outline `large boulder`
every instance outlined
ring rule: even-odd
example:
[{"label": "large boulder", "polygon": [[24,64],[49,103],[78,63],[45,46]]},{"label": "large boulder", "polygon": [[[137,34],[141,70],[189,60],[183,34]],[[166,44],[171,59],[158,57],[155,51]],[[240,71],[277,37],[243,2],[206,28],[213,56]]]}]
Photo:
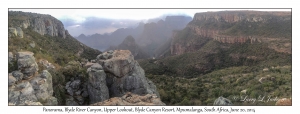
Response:
[{"label": "large boulder", "polygon": [[94,63],[88,70],[88,91],[90,102],[90,103],[94,103],[103,101],[109,98],[109,93],[108,88],[106,84],[106,75],[101,65],[97,63]]},{"label": "large boulder", "polygon": [[120,97],[124,95],[125,93],[130,92],[140,95],[151,94],[156,94],[159,98],[159,93],[157,92],[156,87],[152,82],[145,77],[144,71],[140,66],[137,61],[134,60],[133,56],[130,51],[126,50],[115,50],[117,51],[104,52],[103,54],[107,53],[111,53],[113,57],[106,59],[99,59],[98,62],[102,65],[105,72],[107,73],[106,78],[107,85],[109,89],[110,95],[110,97]]},{"label": "large boulder", "polygon": [[18,68],[24,75],[23,79],[24,77],[24,79],[28,79],[35,74],[38,70],[38,66],[33,55],[35,55],[31,52],[18,52],[17,55],[17,60]]},{"label": "large boulder", "polygon": [[[135,63],[133,55],[127,50],[122,50],[118,51],[114,51],[113,53],[109,52],[105,52],[99,55],[100,56],[99,59],[101,60],[99,60],[105,71],[107,71],[111,73],[120,78],[121,77],[129,75],[129,73],[133,70],[134,64]],[[107,58],[106,56],[107,54]],[[103,56],[103,60],[102,58]]]},{"label": "large boulder", "polygon": [[126,105],[131,106],[151,106],[149,105],[156,106],[163,106],[166,104],[162,102],[161,102],[160,98],[159,98],[154,94],[147,94],[143,96],[142,96],[128,92],[129,93],[127,93],[121,97],[117,97],[111,98],[102,102],[100,102],[92,104],[90,105],[99,106],[122,106]]},{"label": "large boulder", "polygon": [[222,97],[220,97],[215,100],[213,105],[216,106],[229,106],[233,105],[231,101],[228,99],[221,96]]}]

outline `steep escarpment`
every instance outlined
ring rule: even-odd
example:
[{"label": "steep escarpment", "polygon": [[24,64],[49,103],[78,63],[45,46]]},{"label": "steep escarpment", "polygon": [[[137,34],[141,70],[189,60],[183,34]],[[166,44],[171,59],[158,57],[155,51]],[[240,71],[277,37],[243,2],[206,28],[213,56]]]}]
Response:
[{"label": "steep escarpment", "polygon": [[[244,43],[248,41],[251,43],[269,43],[269,48],[273,49],[277,51],[282,52],[291,53],[291,12],[270,12],[248,11],[223,11],[219,12],[212,12],[198,13],[194,15],[193,21],[190,22],[184,30],[180,32],[172,38],[174,39],[171,48],[171,54],[180,54],[183,52],[189,52],[189,50],[196,50],[200,48],[191,43],[182,44],[181,42],[183,37],[187,37],[187,35],[194,35],[193,38],[206,38],[223,43],[228,43],[232,44],[237,43]],[[195,48],[184,49],[190,46],[194,46]],[[275,43],[277,42],[285,42],[283,43]],[[279,45],[281,46],[274,46]]]},{"label": "steep escarpment", "polygon": [[46,35],[45,34],[52,36],[56,36],[64,38],[66,38],[66,32],[62,23],[62,22],[53,17],[49,15],[44,15],[33,13],[27,13],[15,11],[9,11],[9,27],[17,27],[26,28],[24,29],[30,28],[34,31],[42,35]]}]

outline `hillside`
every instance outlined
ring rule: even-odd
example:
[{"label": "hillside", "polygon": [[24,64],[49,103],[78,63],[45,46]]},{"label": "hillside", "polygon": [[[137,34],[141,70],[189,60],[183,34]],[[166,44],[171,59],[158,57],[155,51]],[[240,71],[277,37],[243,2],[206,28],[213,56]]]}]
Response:
[{"label": "hillside", "polygon": [[[161,54],[158,59],[139,60],[140,65],[144,68],[147,75],[151,79],[155,79],[154,83],[158,85],[162,99],[167,105],[185,105],[183,103],[190,105],[213,105],[213,100],[221,96],[229,98],[236,95],[240,97],[240,92],[244,89],[251,90],[247,95],[254,97],[266,95],[282,97],[291,97],[291,67],[292,63],[291,44],[292,39],[291,34],[291,12],[270,12],[248,11],[221,11],[219,12],[213,12],[197,13],[189,24],[183,30],[175,32],[170,42],[161,47]],[[252,104],[234,101],[235,105],[274,105],[276,102],[268,103],[264,103]],[[272,76],[272,81],[266,82],[269,84],[259,83],[260,78],[269,80]],[[191,90],[199,90],[198,93],[192,94]],[[175,86],[174,91],[167,89],[174,87],[174,84],[179,86]],[[261,91],[257,88],[263,88],[268,91]],[[244,82],[238,82],[241,78]],[[178,94],[175,90],[181,91]],[[174,82],[171,80],[181,80]],[[170,96],[170,94],[175,94],[175,96]],[[182,90],[184,87],[186,90]]]}]

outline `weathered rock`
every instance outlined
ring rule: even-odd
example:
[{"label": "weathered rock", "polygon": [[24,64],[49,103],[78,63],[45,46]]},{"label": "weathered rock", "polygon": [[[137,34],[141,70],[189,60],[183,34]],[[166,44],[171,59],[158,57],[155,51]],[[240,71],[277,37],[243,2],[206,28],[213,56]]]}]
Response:
[{"label": "weathered rock", "polygon": [[97,56],[98,61],[100,59],[107,60],[105,59],[110,59],[112,56],[112,52],[111,51],[109,52],[105,52]]},{"label": "weathered rock", "polygon": [[22,78],[27,79],[30,77],[35,73],[38,71],[38,66],[36,62],[35,63],[35,59],[32,52],[18,52],[17,56],[18,62],[17,60],[18,65],[18,69],[24,74],[24,77]]},{"label": "weathered rock", "polygon": [[13,77],[16,78],[17,81],[19,81],[23,79],[23,74],[19,71],[13,71],[12,74]]},{"label": "weathered rock", "polygon": [[277,101],[275,105],[278,106],[292,106],[292,99],[285,98],[281,98],[283,99],[280,99]]},{"label": "weathered rock", "polygon": [[161,101],[159,97],[158,97],[154,94],[147,94],[143,96],[140,96],[136,94],[133,94],[129,92],[124,95],[125,96],[119,97],[117,97],[111,98],[102,102],[100,102],[92,104],[90,105],[99,106],[122,106],[126,105],[131,106],[146,106],[144,105],[150,106],[148,105],[157,106],[163,106],[166,104],[162,102]]},{"label": "weathered rock", "polygon": [[18,35],[17,34],[16,28],[12,27],[9,27],[8,32],[9,30],[8,34],[9,32],[9,37],[13,37]]},{"label": "weathered rock", "polygon": [[247,89],[243,90],[242,89],[241,93],[246,94],[247,93]]},{"label": "weathered rock", "polygon": [[35,91],[35,95],[39,101],[43,103],[47,101],[48,99],[52,97],[53,93],[52,79],[52,75],[46,70],[42,70],[44,71],[38,76],[32,79],[30,82],[32,86]]},{"label": "weathered rock", "polygon": [[221,96],[220,98],[219,96],[219,98],[215,100],[213,105],[216,106],[229,106],[233,105],[231,101],[230,100],[225,98]]},{"label": "weathered rock", "polygon": [[[121,50],[117,51],[114,51],[113,56],[111,59],[100,60],[101,65],[103,66],[104,70],[109,72],[113,74],[118,77],[128,76],[130,71],[132,71],[135,63],[133,56],[134,55],[131,55],[130,51],[126,50]],[[102,53],[104,54],[100,54],[100,55],[107,54],[107,52]],[[101,59],[101,56],[100,57]]]},{"label": "weathered rock", "polygon": [[35,42],[34,41],[29,44],[33,49],[35,46]]},{"label": "weathered rock", "polygon": [[11,63],[14,59],[14,56],[12,52],[9,52],[8,55],[9,61],[7,62]]},{"label": "weathered rock", "polygon": [[[81,80],[77,79],[77,80],[67,82],[66,87],[65,85],[65,89],[68,91],[66,92],[72,96],[75,95],[77,91],[80,91],[79,88],[80,90]],[[80,95],[80,92],[79,93]]]},{"label": "weathered rock", "polygon": [[90,62],[88,62],[83,66],[87,68],[88,68],[92,66],[94,63]]},{"label": "weathered rock", "polygon": [[101,65],[97,63],[93,64],[88,70],[88,76],[89,74],[88,81],[88,92],[90,100],[90,103],[94,103],[103,101],[109,98],[109,93],[108,88],[106,84],[106,75],[104,71],[102,69]]},{"label": "weathered rock", "polygon": [[72,96],[69,96],[66,100],[66,105],[69,106],[79,106],[79,105],[74,99]]},{"label": "weathered rock", "polygon": [[48,106],[54,106],[58,105],[58,103],[57,98],[56,98],[52,96],[48,98],[47,99],[45,103],[43,103],[43,105]]},{"label": "weathered rock", "polygon": [[39,63],[43,65],[47,70],[54,69],[55,69],[55,66],[51,63],[46,60],[42,59],[38,61],[40,62]]},{"label": "weathered rock", "polygon": [[10,72],[9,74],[8,79],[8,85],[10,86],[14,85],[17,80],[14,76],[13,78],[13,76]]},{"label": "weathered rock", "polygon": [[19,27],[16,28],[17,34],[17,36],[21,38],[23,38],[23,32],[21,28]]},{"label": "weathered rock", "polygon": [[133,56],[130,51],[126,50],[118,50],[113,52],[113,57],[109,59],[105,60],[99,60],[99,63],[101,63],[105,72],[108,72],[107,75],[106,79],[107,85],[109,89],[110,95],[110,97],[119,97],[123,96],[126,92],[131,92],[139,95],[152,94],[156,94],[159,98],[159,94],[156,90],[156,86],[150,81],[145,77],[144,71],[139,65],[133,58]]},{"label": "weathered rock", "polygon": [[41,106],[43,105],[39,102],[35,102],[26,100],[25,102],[25,106]]},{"label": "weathered rock", "polygon": [[28,81],[24,81],[24,82],[19,83],[14,87],[10,87],[9,90],[9,101],[7,101],[11,104],[18,105],[25,105],[25,101],[29,101],[38,102],[38,100],[36,96],[35,95],[34,89],[33,89],[31,85]]}]

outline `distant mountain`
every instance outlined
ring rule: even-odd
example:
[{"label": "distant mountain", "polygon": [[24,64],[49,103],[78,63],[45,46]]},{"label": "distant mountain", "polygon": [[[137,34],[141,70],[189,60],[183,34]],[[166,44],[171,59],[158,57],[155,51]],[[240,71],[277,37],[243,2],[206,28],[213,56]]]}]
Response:
[{"label": "distant mountain", "polygon": [[95,34],[88,36],[84,36],[86,35],[82,34],[77,37],[76,38],[81,42],[95,49],[97,49],[103,51],[111,46],[116,46],[120,44],[126,37],[126,36],[131,35],[136,38],[142,32],[144,27],[144,23],[139,23],[139,25],[135,28],[122,28],[118,29],[112,33],[110,34]]},{"label": "distant mountain", "polygon": [[[141,22],[136,28],[122,28],[118,29],[114,32],[108,35],[108,34],[103,35],[99,34],[94,34],[90,36],[80,35],[77,38],[78,40],[87,45],[94,48],[102,51],[106,49],[111,46],[117,46],[129,35],[133,36],[136,40],[137,43],[145,50],[148,55],[155,56],[154,52],[160,45],[164,44],[167,40],[171,38],[173,29],[174,30],[180,30],[184,28],[192,19],[191,17],[181,16],[166,16],[165,20],[160,20],[145,24]],[[156,20],[158,19],[153,19]]]},{"label": "distant mountain", "polygon": [[135,59],[142,59],[149,58],[150,56],[142,50],[138,44],[136,43],[134,38],[130,35],[126,37],[122,43],[117,46],[113,47],[115,46],[111,46],[111,47],[107,49],[107,51],[110,50],[129,50],[131,52]]}]

